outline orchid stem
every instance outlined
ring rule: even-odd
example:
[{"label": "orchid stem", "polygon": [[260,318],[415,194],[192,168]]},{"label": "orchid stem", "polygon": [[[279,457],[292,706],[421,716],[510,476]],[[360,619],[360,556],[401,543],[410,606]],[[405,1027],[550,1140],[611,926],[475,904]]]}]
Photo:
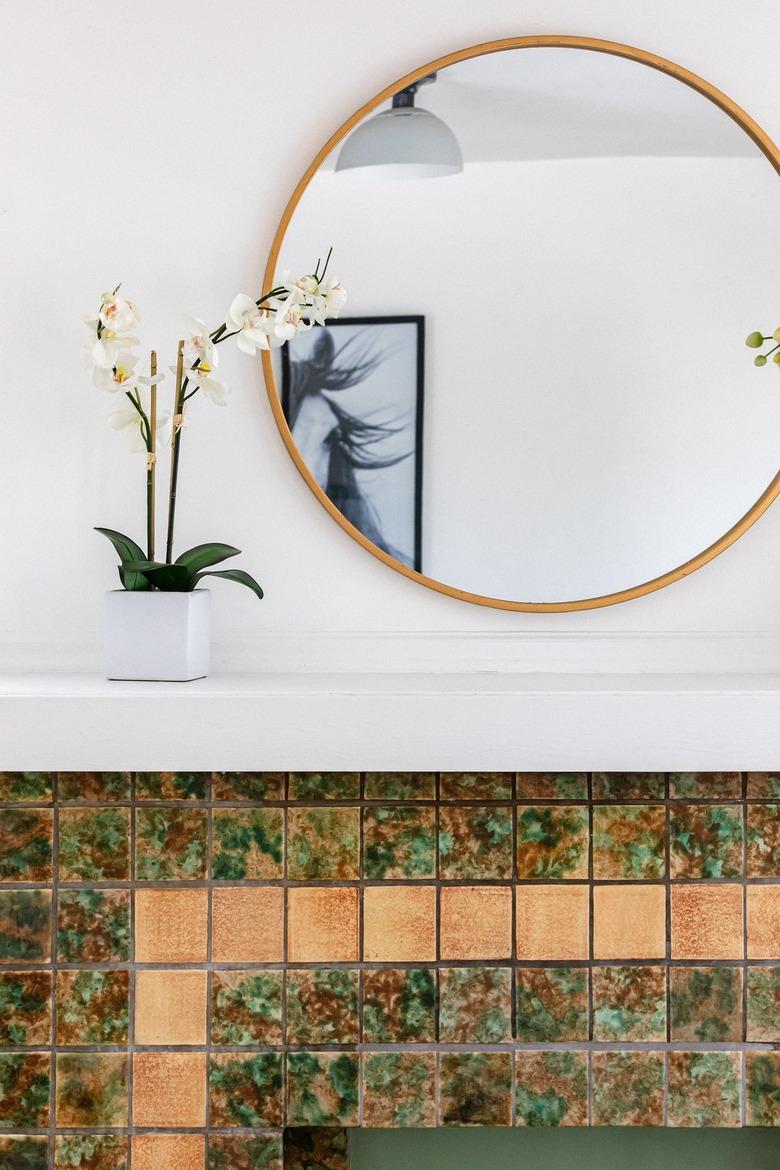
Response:
[{"label": "orchid stem", "polygon": [[[156,470],[157,405],[157,388],[156,383],[153,379],[150,390],[149,440],[147,450],[147,553],[149,561],[154,561],[155,557]],[[157,354],[153,349],[150,354],[150,377],[155,380],[157,373]]]},{"label": "orchid stem", "polygon": [[184,404],[183,397],[183,355],[184,341],[180,340],[178,344],[175,393],[174,404],[174,417],[172,421],[171,456],[166,545],[166,562],[171,564],[172,560],[175,514],[180,448],[182,413]]}]

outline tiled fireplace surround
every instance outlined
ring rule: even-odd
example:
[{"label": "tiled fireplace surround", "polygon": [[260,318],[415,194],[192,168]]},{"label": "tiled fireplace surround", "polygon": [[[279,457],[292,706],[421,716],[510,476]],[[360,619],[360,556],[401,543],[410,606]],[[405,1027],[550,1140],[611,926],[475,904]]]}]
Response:
[{"label": "tiled fireplace surround", "polygon": [[3,1170],[205,1170],[272,1170],[345,1165],[346,1131],[351,1126],[780,1126],[780,776],[768,773],[0,773],[0,1165]]}]

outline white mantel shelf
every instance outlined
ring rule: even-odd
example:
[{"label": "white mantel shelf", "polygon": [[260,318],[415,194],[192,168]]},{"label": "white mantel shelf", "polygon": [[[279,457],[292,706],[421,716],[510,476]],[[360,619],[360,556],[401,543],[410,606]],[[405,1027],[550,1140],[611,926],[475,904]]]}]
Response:
[{"label": "white mantel shelf", "polygon": [[206,679],[184,684],[111,682],[88,674],[24,674],[0,676],[0,770],[638,770],[773,770],[780,767],[780,674],[434,673],[353,673],[216,674]]}]

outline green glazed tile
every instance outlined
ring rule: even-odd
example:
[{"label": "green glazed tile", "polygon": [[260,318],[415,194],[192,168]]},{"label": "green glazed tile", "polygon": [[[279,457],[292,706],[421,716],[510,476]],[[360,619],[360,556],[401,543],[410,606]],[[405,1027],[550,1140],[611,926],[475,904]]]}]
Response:
[{"label": "green glazed tile", "polygon": [[284,800],[284,786],[285,774],[281,772],[213,772],[212,777],[212,800],[217,801],[252,801]]},{"label": "green glazed tile", "polygon": [[414,968],[396,969],[383,968],[364,971],[363,996],[363,1041],[370,1043],[432,1042],[435,1038],[435,1007],[436,999],[434,973],[430,968]]},{"label": "green glazed tile", "polygon": [[780,799],[780,774],[753,772],[748,772],[746,792],[748,799]]},{"label": "green glazed tile", "polygon": [[212,977],[212,1011],[211,1034],[212,1044],[226,1046],[282,1044],[282,996],[283,974],[280,970],[216,970]]},{"label": "green glazed tile", "polygon": [[292,772],[289,776],[289,800],[356,800],[360,798],[360,772],[332,773],[312,773]]},{"label": "green glazed tile", "polygon": [[434,800],[436,796],[436,774],[431,772],[366,772],[365,777],[365,799],[392,800]]},{"label": "green glazed tile", "polygon": [[136,809],[136,880],[143,881],[201,879],[206,877],[207,861],[207,814],[206,810],[177,807],[155,807]]},{"label": "green glazed tile", "polygon": [[439,876],[444,879],[466,880],[481,879],[504,879],[512,877],[513,817],[512,809],[507,807],[441,806],[439,813]]},{"label": "green glazed tile", "polygon": [[348,1131],[343,1128],[318,1126],[289,1128],[284,1131],[284,1170],[348,1170],[349,1155],[348,1146]]},{"label": "green glazed tile", "polygon": [[520,800],[557,799],[575,801],[588,800],[588,788],[587,773],[521,773],[516,775],[517,797]]},{"label": "green glazed tile", "polygon": [[128,1034],[128,1013],[129,973],[125,971],[90,970],[62,971],[57,972],[56,1000],[57,1004],[57,1044],[70,1046],[97,1045],[116,1045],[126,1043]]},{"label": "green glazed tile", "polygon": [[603,773],[592,773],[592,795],[595,800],[663,799],[665,795],[664,773]]},{"label": "green glazed tile", "polygon": [[509,968],[484,967],[446,968],[440,970],[439,983],[439,1041],[446,1043],[499,1043],[511,1038],[511,972]]},{"label": "green glazed tile", "polygon": [[669,794],[671,799],[739,799],[742,794],[742,778],[739,772],[700,772],[696,773],[669,773]]},{"label": "green glazed tile", "polygon": [[741,808],[727,805],[673,805],[670,817],[670,870],[672,878],[725,878],[739,876],[742,872],[743,824]]},{"label": "green glazed tile", "polygon": [[371,880],[390,879],[417,879],[435,876],[435,848],[436,834],[435,811],[433,806],[393,804],[367,807],[364,812],[364,877]]},{"label": "green glazed tile", "polygon": [[47,890],[0,890],[0,963],[48,961],[51,953],[51,892]]},{"label": "green glazed tile", "polygon": [[597,879],[616,879],[645,880],[665,877],[665,811],[663,806],[643,805],[600,805],[593,808],[593,876]]},{"label": "green glazed tile", "polygon": [[780,1052],[748,1052],[746,1059],[746,1078],[747,1126],[780,1127]]},{"label": "green glazed tile", "polygon": [[0,810],[0,882],[48,882],[52,880],[52,812],[48,810],[16,808]]},{"label": "green glazed tile", "polygon": [[747,877],[780,877],[780,804],[765,804],[748,806],[747,849]]},{"label": "green glazed tile", "polygon": [[516,1010],[516,1036],[519,1041],[532,1042],[588,1041],[588,972],[586,968],[553,967],[517,969]]},{"label": "green glazed tile", "polygon": [[619,1052],[597,1051],[592,1054],[593,1100],[592,1124],[598,1126],[659,1126],[663,1124],[664,1095],[664,1065],[662,1052],[636,1050]]},{"label": "green glazed tile", "polygon": [[51,974],[47,971],[0,971],[0,1048],[10,1048],[28,1046],[47,1046],[51,1039]]},{"label": "green glazed tile", "polygon": [[48,1137],[42,1136],[14,1135],[0,1135],[0,1165],[5,1170],[48,1170],[49,1165],[48,1150]]},{"label": "green glazed tile", "polygon": [[436,1121],[435,1098],[435,1053],[395,1052],[365,1053],[362,1060],[363,1076],[363,1125],[367,1127],[418,1128],[434,1126]]},{"label": "green glazed tile", "polygon": [[610,966],[594,968],[592,973],[593,1001],[593,1041],[666,1041],[666,980],[664,967]]},{"label": "green glazed tile", "polygon": [[516,1125],[521,1126],[540,1127],[583,1126],[588,1125],[588,1087],[587,1054],[583,1052],[552,1051],[546,1052],[520,1052],[516,1052]]},{"label": "green glazed tile", "polygon": [[512,1058],[510,1053],[448,1053],[440,1055],[440,1124],[447,1126],[510,1126],[512,1122]]},{"label": "green glazed tile", "polygon": [[125,962],[130,958],[130,892],[126,890],[90,889],[84,890],[69,889],[58,891],[57,955],[60,962],[78,963]]},{"label": "green glazed tile", "polygon": [[747,975],[747,1041],[780,1043],[780,966],[761,968],[749,968]]},{"label": "green glazed tile", "polygon": [[668,1125],[674,1127],[736,1127],[740,1125],[740,1086],[741,1080],[740,1055],[736,1052],[676,1052],[669,1053],[668,1112]]},{"label": "green glazed tile", "polygon": [[53,774],[49,772],[0,772],[0,802],[17,804],[24,802],[51,803],[53,790],[52,785]]},{"label": "green glazed tile", "polygon": [[588,811],[584,806],[519,806],[517,810],[517,876],[521,879],[537,879],[541,880],[586,878],[588,874]]},{"label": "green glazed tile", "polygon": [[212,1054],[209,1059],[210,1124],[216,1128],[234,1128],[276,1126],[283,1124],[283,1078],[282,1053],[260,1052],[249,1055],[228,1053]]},{"label": "green glazed tile", "polygon": [[59,881],[94,881],[129,880],[129,810],[125,808],[86,809],[60,808],[59,813]]},{"label": "green glazed tile", "polygon": [[136,800],[207,800],[209,793],[209,773],[201,772],[137,772],[136,777]]},{"label": "green glazed tile", "polygon": [[284,877],[284,811],[280,808],[222,808],[213,810],[212,843],[212,878],[229,880],[260,879],[270,880]]},{"label": "green glazed tile", "polygon": [[128,1163],[128,1140],[126,1136],[113,1134],[71,1134],[57,1136],[55,1150],[55,1170],[71,1170],[76,1167],[80,1170],[126,1170]]},{"label": "green glazed tile", "polygon": [[342,1044],[357,1043],[359,1039],[358,998],[358,974],[356,970],[318,968],[314,969],[287,969],[286,1002],[287,1044]]},{"label": "green glazed tile", "polygon": [[58,1128],[110,1128],[126,1126],[128,1121],[127,1055],[118,1053],[59,1053],[56,1058],[56,1124]]},{"label": "green glazed tile", "polygon": [[273,1133],[225,1134],[210,1133],[208,1143],[207,1170],[284,1170],[283,1155],[283,1144],[281,1131]]},{"label": "green glazed tile", "polygon": [[127,772],[58,772],[57,777],[57,798],[59,802],[88,802],[129,800],[131,792],[131,774]]},{"label": "green glazed tile", "polygon": [[318,1052],[296,1052],[287,1054],[287,1126],[351,1126],[357,1124],[358,1102],[358,1059],[357,1054]]},{"label": "green glazed tile", "polygon": [[497,772],[469,773],[441,772],[440,777],[440,799],[445,800],[504,800],[511,799],[513,794],[513,774]]},{"label": "green glazed tile", "polygon": [[48,1053],[0,1053],[0,1129],[19,1128],[41,1128],[49,1125],[50,1089],[50,1059]]},{"label": "green glazed tile", "polygon": [[739,1041],[742,1037],[742,971],[733,967],[673,967],[670,971],[670,1016],[672,1041],[725,1042]]},{"label": "green glazed tile", "polygon": [[360,809],[356,806],[332,808],[290,808],[288,815],[288,878],[295,880],[353,880],[359,878],[360,846]]}]

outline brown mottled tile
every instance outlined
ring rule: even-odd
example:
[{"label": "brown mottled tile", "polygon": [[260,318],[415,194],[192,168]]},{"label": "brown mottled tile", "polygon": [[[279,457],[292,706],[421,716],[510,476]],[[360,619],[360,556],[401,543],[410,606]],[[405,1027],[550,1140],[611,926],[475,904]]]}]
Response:
[{"label": "brown mottled tile", "polygon": [[434,800],[436,796],[436,775],[432,772],[365,772],[365,798],[369,800]]},{"label": "brown mottled tile", "polygon": [[49,1125],[50,1093],[50,1058],[48,1053],[0,1053],[0,1130],[13,1128],[23,1129],[42,1128]]},{"label": "brown mottled tile", "polygon": [[436,995],[435,970],[425,967],[400,969],[383,967],[375,970],[367,969],[363,971],[363,1042],[378,1044],[393,1043],[433,1042],[435,1038],[435,1011]]},{"label": "brown mottled tile", "polygon": [[647,805],[598,805],[593,807],[593,877],[598,880],[645,880],[662,879],[666,872],[665,841],[666,814],[663,806]]},{"label": "brown mottled tile", "polygon": [[[296,1126],[285,1129],[283,1139],[284,1170],[348,1170],[349,1157],[348,1144],[348,1129],[341,1127],[319,1126]],[[278,1170],[275,1165],[266,1167],[263,1161],[262,1167],[253,1165],[249,1170]],[[219,1166],[215,1170],[243,1170],[232,1165],[228,1167]]]},{"label": "brown mottled tile", "polygon": [[440,1054],[440,1124],[447,1126],[510,1126],[512,1122],[512,1057],[510,1053],[485,1053],[448,1052]]},{"label": "brown mottled tile", "polygon": [[439,973],[439,1040],[444,1043],[502,1043],[510,1039],[512,1034],[511,1021],[512,1007],[511,971],[507,967],[486,967],[442,968]]},{"label": "brown mottled tile", "polygon": [[48,809],[36,809],[22,806],[8,809],[0,809],[0,883],[27,883],[48,882],[52,881],[52,811]]},{"label": "brown mottled tile", "polygon": [[668,1125],[674,1127],[738,1127],[740,1123],[741,1075],[740,1056],[738,1052],[713,1051],[709,1052],[688,1052],[674,1051],[669,1054],[668,1093]]},{"label": "brown mottled tile", "polygon": [[287,840],[287,875],[290,880],[357,880],[360,875],[360,808],[356,806],[343,807],[292,807],[288,813]]},{"label": "brown mottled tile", "polygon": [[[253,1131],[247,1132],[210,1133],[208,1140],[208,1157],[207,1170],[293,1170],[294,1162],[288,1162],[287,1152],[288,1135],[299,1131],[288,1130],[284,1132],[284,1155],[282,1130],[266,1132]],[[301,1166],[299,1170],[314,1170],[315,1164],[323,1170],[330,1170],[325,1159],[320,1159],[305,1167]],[[349,1170],[345,1162],[342,1168],[333,1166],[333,1170]],[[346,1151],[346,1139],[343,1145]]]},{"label": "brown mottled tile", "polygon": [[126,1126],[128,1121],[128,1059],[125,1053],[59,1053],[56,1058],[56,1128],[110,1128]]},{"label": "brown mottled tile", "polygon": [[663,799],[665,794],[665,782],[663,773],[592,773],[592,794],[594,800],[656,800]]},{"label": "brown mottled tile", "polygon": [[142,963],[192,963],[203,962],[207,959],[208,935],[208,891],[204,889],[137,889],[135,893],[135,960]]},{"label": "brown mottled tile", "polygon": [[357,1044],[360,1038],[358,1011],[358,970],[325,967],[312,969],[288,968],[286,974],[286,1011],[287,1043],[299,1045],[340,1044]]},{"label": "brown mottled tile", "polygon": [[364,890],[364,961],[428,961],[436,958],[436,891],[434,886],[370,886]]},{"label": "brown mottled tile", "polygon": [[588,1077],[587,1056],[586,1052],[564,1051],[533,1052],[520,1050],[515,1053],[516,1079],[516,1125],[537,1127],[588,1126]]},{"label": "brown mottled tile", "polygon": [[436,1054],[410,1051],[384,1051],[375,1053],[365,1052],[362,1057],[363,1085],[363,1125],[368,1127],[418,1128],[436,1126],[435,1079]]},{"label": "brown mottled tile", "polygon": [[56,1043],[60,1046],[113,1045],[126,1044],[128,1036],[129,973],[125,970],[80,969],[56,972]]},{"label": "brown mottled tile", "polygon": [[58,772],[57,777],[57,799],[59,803],[72,802],[105,802],[129,800],[131,788],[131,772]]},{"label": "brown mottled tile", "polygon": [[287,958],[289,962],[353,962],[359,959],[359,891],[353,887],[290,887],[287,892],[288,918],[288,949]]},{"label": "brown mottled tile", "polygon": [[284,1080],[283,1071],[284,1057],[282,1052],[248,1052],[212,1054],[209,1059],[209,1108],[210,1125],[216,1128],[232,1128],[278,1126],[284,1123]]},{"label": "brown mottled tile", "polygon": [[670,834],[670,872],[672,879],[714,879],[740,877],[743,871],[743,822],[741,806],[710,804],[680,804],[671,806],[669,830]]},{"label": "brown mottled tile", "polygon": [[130,829],[128,808],[108,806],[104,808],[60,808],[58,812],[59,842],[59,881],[127,881],[130,875],[129,840]]},{"label": "brown mottled tile", "polygon": [[780,1127],[780,1051],[765,1051],[763,1052],[748,1052],[746,1058],[746,1080],[745,1093],[747,1104],[747,1126]]},{"label": "brown mottled tile", "polygon": [[739,959],[743,957],[742,886],[729,884],[697,885],[673,885],[671,891],[671,955],[672,959],[717,960]]},{"label": "brown mottled tile", "polygon": [[740,772],[689,772],[685,773],[669,773],[669,794],[671,799],[701,799],[705,800],[716,799],[740,799],[742,790],[742,777]]},{"label": "brown mottled tile", "polygon": [[748,799],[764,799],[775,800],[780,799],[780,773],[747,772],[746,793]]},{"label": "brown mottled tile", "polygon": [[51,1039],[51,1017],[52,977],[50,971],[20,970],[16,971],[0,969],[0,1049],[27,1046],[47,1046]]},{"label": "brown mottled tile", "polygon": [[344,1052],[287,1052],[287,1125],[292,1127],[305,1126],[355,1126],[358,1121],[359,1089],[359,1060],[357,1054]]},{"label": "brown mottled tile", "polygon": [[539,959],[562,960],[588,958],[589,936],[589,894],[587,885],[572,885],[560,883],[517,887],[515,892],[516,904],[516,946],[518,959],[535,960]]},{"label": "brown mottled tile", "polygon": [[44,962],[51,958],[51,921],[52,895],[50,890],[13,888],[15,889],[0,889],[0,964],[10,964]]},{"label": "brown mottled tile", "polygon": [[748,807],[747,842],[747,877],[752,878],[759,877],[780,878],[780,804],[755,804]]},{"label": "brown mottled tile", "polygon": [[512,878],[513,813],[511,808],[498,806],[443,806],[439,809],[439,876],[446,880],[499,880]]},{"label": "brown mottled tile", "polygon": [[215,887],[212,891],[212,961],[220,963],[280,962],[284,957],[284,890],[280,887]]},{"label": "brown mottled tile", "polygon": [[444,772],[440,774],[440,800],[504,800],[511,799],[513,794],[513,774],[497,772],[469,773]]},{"label": "brown mottled tile", "polygon": [[593,891],[594,917],[593,957],[600,959],[662,959],[666,953],[665,888],[661,885],[633,885],[596,886]]},{"label": "brown mottled tile", "polygon": [[213,772],[212,777],[212,800],[217,801],[242,801],[259,802],[272,800],[279,801],[284,800],[284,790],[285,774],[281,772]]},{"label": "brown mottled tile", "polygon": [[214,970],[212,977],[211,1043],[215,1045],[233,1046],[250,1045],[274,1045],[282,1043],[282,992],[284,975],[281,970],[249,969]]},{"label": "brown mottled tile", "polygon": [[7,1135],[0,1132],[0,1165],[6,1170],[49,1170],[48,1146],[49,1142],[48,1136],[36,1136],[23,1134],[13,1135]]},{"label": "brown mottled tile", "polygon": [[661,1126],[663,1122],[664,1094],[664,1072],[663,1053],[654,1051],[597,1051],[592,1054],[592,1086],[593,1108],[592,1124],[596,1126]]},{"label": "brown mottled tile", "polygon": [[516,1009],[515,1036],[519,1042],[547,1042],[588,1041],[589,997],[588,993],[589,971],[584,967],[538,967],[517,970]]},{"label": "brown mottled tile", "polygon": [[742,971],[735,967],[673,967],[670,971],[670,1025],[672,1041],[705,1042],[739,1042],[742,1038]]},{"label": "brown mottled tile", "polygon": [[369,880],[398,879],[424,880],[436,877],[436,812],[432,805],[394,803],[369,806],[364,809],[363,877]]},{"label": "brown mottled tile", "polygon": [[69,1133],[57,1135],[55,1141],[54,1170],[71,1170],[74,1166],[80,1170],[127,1170],[128,1162],[128,1137],[124,1134]]},{"label": "brown mottled tile", "polygon": [[57,957],[59,962],[84,963],[126,962],[130,957],[130,890],[126,889],[60,889],[58,893],[57,932]]},{"label": "brown mottled tile", "polygon": [[207,1074],[205,1053],[137,1052],[133,1055],[133,1125],[142,1128],[202,1128],[206,1121],[206,1092]]},{"label": "brown mottled tile", "polygon": [[747,1041],[780,1043],[780,966],[774,967],[757,967],[749,968],[747,974]]},{"label": "brown mottled tile", "polygon": [[512,891],[510,886],[448,886],[440,890],[440,958],[445,960],[472,959],[508,959],[512,952],[511,923],[512,913]]},{"label": "brown mottled tile", "polygon": [[16,804],[31,802],[36,803],[51,803],[52,799],[54,773],[46,772],[0,772],[0,802]]},{"label": "brown mottled tile", "polygon": [[207,975],[205,970],[138,970],[135,976],[135,1042],[140,1045],[191,1046],[203,1046],[206,1042]]},{"label": "brown mottled tile", "polygon": [[747,949],[748,957],[754,959],[780,959],[780,885],[754,885],[747,888]]},{"label": "brown mottled tile", "polygon": [[289,797],[290,801],[323,800],[356,800],[360,798],[360,772],[311,773],[291,772],[289,776]]},{"label": "brown mottled tile", "polygon": [[588,878],[589,835],[588,812],[586,806],[559,805],[521,806],[517,807],[517,875],[519,879],[535,879],[541,881]]},{"label": "brown mottled tile", "polygon": [[588,799],[588,786],[587,773],[583,772],[556,773],[552,772],[542,773],[529,773],[519,772],[516,776],[517,796],[518,800],[556,799],[554,800],[584,801]]},{"label": "brown mottled tile", "polygon": [[169,801],[173,800],[190,801],[208,800],[210,775],[205,772],[136,772],[136,799],[140,801]]},{"label": "brown mottled tile", "polygon": [[133,1170],[205,1170],[205,1136],[201,1134],[136,1134],[131,1137],[132,1162]]},{"label": "brown mottled tile", "polygon": [[281,879],[284,874],[284,809],[275,807],[257,808],[244,807],[232,808],[214,808],[212,820],[211,875],[215,880],[268,880]]},{"label": "brown mottled tile", "polygon": [[206,878],[208,865],[207,847],[208,827],[208,813],[206,809],[177,806],[136,807],[135,814],[135,874],[138,881],[198,880]]},{"label": "brown mottled tile", "polygon": [[666,989],[666,969],[660,966],[631,966],[594,967],[592,973],[593,1019],[593,1041],[607,1042],[665,1041],[667,1016]]}]

